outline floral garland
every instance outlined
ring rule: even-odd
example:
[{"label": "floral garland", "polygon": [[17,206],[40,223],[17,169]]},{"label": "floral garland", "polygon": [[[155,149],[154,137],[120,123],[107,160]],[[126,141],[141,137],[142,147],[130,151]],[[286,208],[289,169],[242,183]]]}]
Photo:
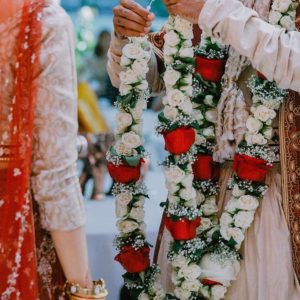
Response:
[{"label": "floral garland", "polygon": [[123,49],[123,53],[121,59],[121,65],[124,69],[120,74],[121,85],[120,86],[120,95],[117,99],[116,104],[119,110],[116,120],[117,125],[116,134],[116,144],[107,152],[108,170],[115,183],[113,189],[113,194],[116,198],[116,215],[118,219],[117,226],[120,233],[115,240],[115,244],[116,248],[119,253],[115,258],[124,268],[128,272],[123,275],[126,286],[129,290],[133,299],[150,299],[161,300],[165,298],[165,294],[159,282],[159,270],[157,266],[150,266],[150,246],[145,237],[144,208],[145,198],[148,198],[147,191],[140,179],[141,175],[141,168],[143,164],[146,153],[142,143],[142,115],[143,111],[147,106],[147,101],[150,95],[146,79],[146,75],[148,71],[148,65],[151,55],[151,45],[146,38],[131,38],[128,43]]},{"label": "floral garland", "polygon": [[174,295],[168,295],[168,299],[191,299],[196,296],[201,285],[200,278],[201,273],[197,252],[202,251],[206,244],[196,237],[196,231],[200,224],[199,211],[197,207],[196,191],[193,185],[194,176],[192,166],[196,158],[197,149],[195,145],[196,135],[195,131],[199,126],[193,114],[193,105],[191,99],[193,95],[193,75],[195,62],[192,44],[193,32],[192,24],[176,16],[170,16],[165,27],[165,34],[164,57],[166,68],[163,78],[166,86],[166,96],[163,100],[164,110],[159,116],[159,124],[157,128],[158,133],[163,135],[165,142],[165,148],[170,153],[163,164],[168,192],[168,198],[165,204],[165,224],[174,239],[170,246],[168,257],[172,264],[173,268],[172,280],[175,285]]},{"label": "floral garland", "polygon": [[[276,84],[267,80],[263,75],[258,73],[258,76],[254,76],[250,78],[248,85],[253,96],[253,104],[250,110],[250,114],[246,123],[246,131],[245,138],[238,147],[235,155],[233,167],[236,174],[230,181],[229,187],[232,191],[232,195],[220,219],[220,225],[216,225],[210,231],[211,241],[203,252],[207,252],[202,257],[199,264],[202,272],[203,284],[200,289],[203,296],[209,299],[222,299],[225,295],[231,281],[235,279],[239,271],[240,267],[239,261],[240,257],[238,253],[245,236],[245,232],[251,225],[254,219],[255,213],[262,199],[268,188],[265,184],[265,178],[268,171],[272,166],[273,162],[278,158],[278,153],[269,147],[268,143],[272,140],[273,134],[272,124],[277,115],[278,110],[286,95],[286,91],[278,88]],[[291,1],[274,1],[270,15],[270,22],[289,29],[294,29],[286,18],[294,18],[296,5]],[[274,15],[278,16],[274,23]],[[218,287],[217,291],[213,290]]]}]

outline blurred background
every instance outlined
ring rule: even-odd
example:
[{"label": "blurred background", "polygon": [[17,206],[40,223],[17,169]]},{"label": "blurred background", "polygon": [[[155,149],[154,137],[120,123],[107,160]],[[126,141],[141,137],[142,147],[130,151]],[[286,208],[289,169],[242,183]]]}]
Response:
[{"label": "blurred background", "polygon": [[[76,53],[76,59],[78,75],[78,94],[79,112],[78,117],[80,133],[84,138],[79,138],[80,158],[78,162],[78,173],[86,203],[87,215],[87,231],[90,261],[94,280],[103,277],[106,281],[110,293],[108,300],[129,299],[127,296],[119,297],[123,281],[121,276],[124,272],[118,263],[113,261],[116,253],[112,244],[117,231],[115,225],[116,221],[114,199],[111,195],[112,182],[106,170],[105,153],[113,141],[114,121],[116,113],[114,102],[118,92],[111,84],[106,70],[107,56],[113,25],[112,21],[113,17],[112,8],[120,2],[117,0],[61,0],[61,4],[70,15],[73,21],[77,40]],[[147,238],[154,247],[161,219],[162,211],[159,204],[165,200],[167,193],[164,186],[164,180],[160,164],[165,156],[163,140],[155,134],[155,129],[159,99],[151,99],[144,117],[144,127],[145,147],[151,155],[144,171],[145,182],[149,190],[150,199],[146,201],[145,210],[146,210]],[[156,0],[151,7],[156,16],[152,31],[159,31],[166,20],[167,14],[161,1]],[[143,0],[136,1],[146,7],[150,1]],[[87,141],[86,145],[81,141]]]}]

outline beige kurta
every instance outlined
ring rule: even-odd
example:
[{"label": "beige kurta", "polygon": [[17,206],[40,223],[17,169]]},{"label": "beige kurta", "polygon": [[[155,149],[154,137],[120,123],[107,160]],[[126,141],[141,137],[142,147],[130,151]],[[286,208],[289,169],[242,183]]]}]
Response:
[{"label": "beige kurta", "polygon": [[[300,299],[300,288],[293,267],[289,227],[285,218],[282,206],[281,177],[278,164],[268,176],[267,181],[269,188],[257,213],[252,227],[247,231],[242,251],[243,259],[240,272],[237,279],[229,289],[225,299],[230,300],[295,300]],[[200,16],[200,26],[213,35],[221,38],[224,43],[233,45],[236,50],[251,59],[255,68],[267,76],[269,80],[274,80],[284,88],[289,88],[300,91],[300,33],[295,32],[287,34],[282,30],[269,25],[259,19],[257,13],[244,7],[238,0],[208,0]],[[114,85],[118,88],[119,82],[118,76],[120,69],[119,64],[122,46],[126,43],[126,40],[119,40],[113,35],[109,56],[108,70]],[[162,280],[166,289],[172,292],[171,275],[171,266],[167,263],[166,254],[169,248],[170,236],[165,229],[160,249],[158,261],[162,269]],[[220,196],[219,207],[221,212],[231,194],[227,190],[227,183],[232,173],[231,164],[227,163],[223,165],[220,184],[222,192]],[[155,60],[151,60],[149,78],[154,79],[149,83],[153,90],[162,92],[163,88],[162,78],[157,75],[157,64]],[[245,95],[248,106],[250,105],[249,90]],[[245,82],[241,82],[241,87],[245,89]],[[244,73],[242,78],[249,78]]]}]

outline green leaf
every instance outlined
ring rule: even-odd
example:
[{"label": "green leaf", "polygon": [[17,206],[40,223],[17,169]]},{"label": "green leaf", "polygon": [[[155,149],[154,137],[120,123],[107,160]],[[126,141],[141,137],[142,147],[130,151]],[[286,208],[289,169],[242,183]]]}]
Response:
[{"label": "green leaf", "polygon": [[231,247],[232,248],[236,247],[234,246],[237,245],[237,242],[231,237],[229,241],[228,240],[227,245]]},{"label": "green leaf", "polygon": [[158,118],[161,123],[169,123],[170,121],[165,117],[163,112],[161,112],[160,114],[159,112]]},{"label": "green leaf", "polygon": [[140,162],[141,156],[139,155],[135,155],[137,156],[124,156],[123,158],[124,160],[129,166],[134,167],[138,166],[139,162]]},{"label": "green leaf", "polygon": [[218,230],[214,232],[212,236],[212,240],[215,242],[216,242],[220,239],[221,235],[219,230]]},{"label": "green leaf", "polygon": [[185,57],[183,58],[178,58],[183,62],[189,64],[195,64],[195,58],[193,57]]}]

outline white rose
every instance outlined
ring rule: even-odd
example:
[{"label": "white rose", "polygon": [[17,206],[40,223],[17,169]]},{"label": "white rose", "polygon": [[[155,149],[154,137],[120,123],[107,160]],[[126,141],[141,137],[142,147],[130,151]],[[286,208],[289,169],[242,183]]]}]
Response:
[{"label": "white rose", "polygon": [[126,129],[125,128],[129,127],[132,123],[132,118],[131,114],[123,112],[119,112],[116,117],[116,122],[118,127],[122,128]]},{"label": "white rose", "polygon": [[259,202],[257,198],[253,196],[249,195],[246,195],[242,196],[236,200],[236,208],[244,210],[257,210],[255,209],[259,206]]},{"label": "white rose", "polygon": [[144,219],[145,215],[145,214],[144,210],[140,207],[135,207],[133,208],[132,208],[129,214],[130,218],[132,218],[138,221],[139,222],[140,222]]},{"label": "white rose", "polygon": [[275,0],[272,5],[272,9],[280,12],[283,13],[287,11],[289,7],[292,3],[292,1],[290,0]]},{"label": "white rose", "polygon": [[282,14],[281,13],[277,11],[271,10],[269,16],[269,22],[274,25],[277,25],[279,22],[282,16]]},{"label": "white rose", "polygon": [[126,146],[133,149],[139,147],[141,144],[141,139],[139,135],[131,131],[131,132],[124,133],[122,137],[122,143]]},{"label": "white rose", "polygon": [[276,116],[276,112],[274,110],[270,109],[267,107],[263,105],[260,105],[254,109],[254,116],[255,118],[264,122],[265,122],[269,120],[273,120]]},{"label": "white rose", "polygon": [[174,47],[178,45],[180,43],[180,39],[178,35],[175,31],[172,30],[165,34],[164,38],[166,45],[171,46],[169,47]]},{"label": "white rose", "polygon": [[254,219],[254,217],[255,211],[239,211],[234,217],[234,223],[236,227],[239,227],[243,229],[246,229],[250,227]]},{"label": "white rose", "polygon": [[218,282],[225,286],[228,286],[232,280],[235,280],[238,273],[240,269],[240,265],[238,261],[234,260],[228,260],[224,263],[222,263],[222,260],[215,257],[218,254],[212,253],[208,253],[203,256],[200,262],[200,267],[202,271],[201,279],[206,279]]},{"label": "white rose", "polygon": [[257,134],[249,134],[248,132],[245,136],[246,141],[248,145],[263,145],[267,144],[268,141],[267,140],[263,135],[259,133]]},{"label": "white rose", "polygon": [[122,218],[127,215],[128,212],[127,207],[127,206],[120,205],[116,205],[115,211],[117,218]]},{"label": "white rose", "polygon": [[210,127],[204,129],[203,131],[203,135],[207,137],[214,137],[215,135],[214,127],[210,126]]},{"label": "white rose", "polygon": [[180,188],[178,185],[171,182],[166,181],[165,186],[166,184],[166,187],[171,194],[175,194]]},{"label": "white rose", "polygon": [[263,130],[263,134],[266,139],[270,140],[272,138],[273,134],[273,128],[271,127],[267,127]]},{"label": "white rose", "polygon": [[122,97],[123,96],[129,94],[132,89],[132,86],[127,84],[121,83],[120,86],[119,90]]},{"label": "white rose", "polygon": [[142,115],[144,109],[145,110],[147,107],[147,101],[143,100],[139,100],[136,105],[134,109],[133,108],[131,112],[134,119],[140,119]]},{"label": "white rose", "polygon": [[198,192],[197,190],[197,194],[196,198],[197,196],[197,201],[198,205],[202,204],[205,200],[206,199],[204,194],[202,192]]},{"label": "white rose", "polygon": [[168,69],[170,70],[166,70],[166,72],[164,74],[164,82],[169,85],[174,86],[180,78],[181,76],[180,72],[177,71],[172,69]]},{"label": "white rose", "polygon": [[170,168],[166,167],[164,170],[165,176],[168,182],[171,182],[177,184],[181,182],[184,178],[185,177],[185,173],[182,169],[177,166],[171,166]]},{"label": "white rose", "polygon": [[132,149],[120,141],[117,141],[114,148],[115,148],[116,152],[121,155],[131,155],[132,153]]},{"label": "white rose", "polygon": [[193,174],[189,174],[181,181],[183,182],[181,182],[183,186],[187,188],[191,188],[193,184],[194,175]]},{"label": "white rose", "polygon": [[171,47],[167,45],[165,45],[164,50],[164,55],[169,56],[173,56],[178,52],[178,48],[176,47]]},{"label": "white rose", "polygon": [[139,75],[137,73],[130,69],[128,69],[128,70],[120,72],[120,79],[121,83],[129,85],[135,83],[136,83],[141,80],[140,79]]},{"label": "white rose", "polygon": [[221,217],[220,220],[220,226],[223,227],[227,228],[228,227],[233,224],[234,220],[233,219],[229,213],[224,212]]},{"label": "white rose", "polygon": [[134,207],[139,207],[143,208],[144,204],[145,204],[145,200],[143,196],[141,196],[140,198],[139,196],[139,201],[138,201],[134,203]]},{"label": "white rose", "polygon": [[117,205],[123,206],[127,206],[132,200],[133,198],[131,193],[127,192],[122,192],[124,193],[121,193],[117,195],[116,196]]},{"label": "white rose", "polygon": [[205,119],[204,118],[204,117],[201,111],[197,110],[194,109],[192,115],[193,118],[199,122],[200,122]]},{"label": "white rose", "polygon": [[131,67],[132,67],[132,68],[135,72],[139,74],[144,75],[149,72],[148,61],[144,59],[142,60],[135,60]]},{"label": "white rose", "polygon": [[212,123],[216,123],[217,122],[218,114],[216,109],[212,109],[207,111],[206,110],[205,116],[206,120]]},{"label": "white rose", "polygon": [[204,101],[204,102],[206,105],[214,107],[215,105],[213,100],[214,100],[213,96],[211,95],[206,95]]},{"label": "white rose", "polygon": [[150,300],[150,297],[145,293],[141,293],[138,298],[138,300]]},{"label": "white rose", "polygon": [[197,206],[197,202],[196,198],[192,198],[192,199],[185,202],[185,206],[188,207],[196,208]]},{"label": "white rose", "polygon": [[197,233],[199,230],[199,234],[201,231],[204,231],[212,227],[213,225],[210,219],[210,218],[201,217],[201,223],[197,230]]},{"label": "white rose", "polygon": [[196,198],[196,191],[195,189],[191,187],[192,188],[185,188],[181,190],[179,194],[181,198],[187,201],[192,199],[195,198]]},{"label": "white rose", "polygon": [[192,293],[187,290],[185,290],[179,287],[177,287],[176,289],[175,287],[174,293],[177,298],[181,300],[188,300],[190,298],[191,294]]},{"label": "white rose", "polygon": [[176,89],[177,90],[172,90],[168,93],[167,97],[169,105],[175,107],[175,106],[179,106],[183,104],[183,103],[186,99],[185,95],[180,91]]},{"label": "white rose", "polygon": [[185,58],[194,57],[194,53],[193,48],[189,48],[191,47],[187,48],[184,48],[180,49],[179,54],[180,57]]},{"label": "white rose", "polygon": [[193,87],[190,85],[183,85],[185,86],[181,86],[180,89],[180,90],[186,94],[187,96],[192,97],[193,95]]},{"label": "white rose", "polygon": [[211,300],[219,300],[224,298],[227,291],[227,288],[221,285],[213,285],[211,289]]},{"label": "white rose", "polygon": [[209,216],[214,214],[218,212],[218,208],[217,206],[212,204],[208,204],[204,203],[201,207],[201,209],[202,211],[205,216]]},{"label": "white rose", "polygon": [[246,124],[246,126],[248,130],[252,133],[257,133],[262,129],[263,125],[264,124],[260,121],[256,119],[251,116],[247,119]]},{"label": "white rose", "polygon": [[173,268],[174,267],[183,268],[183,267],[187,267],[188,263],[187,259],[183,256],[181,255],[177,255],[172,263]]},{"label": "white rose", "polygon": [[166,64],[170,64],[174,63],[174,57],[170,55],[164,55],[164,60]]},{"label": "white rose", "polygon": [[232,195],[237,198],[241,196],[245,195],[245,190],[240,189],[238,185],[236,184],[235,184],[232,191]]},{"label": "white rose", "polygon": [[181,286],[182,289],[187,290],[191,292],[198,292],[199,288],[200,288],[201,284],[199,280],[192,280],[190,281],[184,281]]},{"label": "white rose", "polygon": [[188,76],[183,77],[183,79],[182,79],[185,84],[191,86],[192,86],[193,76],[192,75],[188,75]]},{"label": "white rose", "polygon": [[136,86],[137,89],[141,91],[143,91],[147,90],[149,86],[148,87],[148,82],[145,80],[143,80],[140,84]]},{"label": "white rose", "polygon": [[130,65],[131,65],[132,61],[128,58],[126,56],[122,55],[121,58],[120,64],[122,67],[126,67]]},{"label": "white rose", "polygon": [[280,21],[280,24],[286,29],[290,31],[295,29],[295,21],[289,16],[283,16]]},{"label": "white rose", "polygon": [[187,115],[190,115],[192,113],[193,109],[192,104],[190,100],[187,100],[183,102],[180,106],[180,108],[183,112],[184,113]]},{"label": "white rose", "polygon": [[194,280],[199,278],[201,274],[201,269],[197,264],[193,263],[189,265],[181,268],[178,273],[178,275],[180,278],[184,278],[188,280]]},{"label": "white rose", "polygon": [[261,101],[263,104],[264,105],[269,108],[275,110],[279,109],[280,105],[280,101],[279,101],[276,99],[271,99],[265,100],[267,99],[261,99]]},{"label": "white rose", "polygon": [[206,138],[203,136],[198,134],[197,133],[196,138],[195,144],[198,145],[202,145],[206,143]]},{"label": "white rose", "polygon": [[237,244],[236,247],[239,248],[244,239],[244,235],[242,230],[238,228],[232,227],[227,228],[222,226],[220,232],[223,238],[228,241],[232,238]]},{"label": "white rose", "polygon": [[127,44],[123,47],[123,51],[122,51],[125,56],[130,59],[141,59],[145,57],[145,52],[141,46],[137,44],[136,44],[131,43]]},{"label": "white rose", "polygon": [[180,198],[177,196],[171,195],[171,193],[168,197],[169,203],[176,206],[180,201]]},{"label": "white rose", "polygon": [[143,126],[142,122],[137,124],[136,124],[132,126],[131,127],[130,129],[132,129],[130,130],[138,134],[141,134]]},{"label": "white rose", "polygon": [[172,120],[176,119],[177,115],[178,117],[178,112],[177,108],[169,106],[168,104],[167,107],[166,105],[163,111],[164,115],[167,119]]},{"label": "white rose", "polygon": [[139,224],[136,222],[128,220],[121,220],[117,222],[117,227],[120,232],[124,234],[126,234],[134,231],[139,228]]},{"label": "white rose", "polygon": [[192,24],[188,21],[177,16],[176,15],[174,22],[174,28],[179,32],[187,39],[192,39],[193,37],[193,29]]},{"label": "white rose", "polygon": [[208,198],[207,196],[205,203],[211,205],[216,205],[216,196],[209,196]]}]

